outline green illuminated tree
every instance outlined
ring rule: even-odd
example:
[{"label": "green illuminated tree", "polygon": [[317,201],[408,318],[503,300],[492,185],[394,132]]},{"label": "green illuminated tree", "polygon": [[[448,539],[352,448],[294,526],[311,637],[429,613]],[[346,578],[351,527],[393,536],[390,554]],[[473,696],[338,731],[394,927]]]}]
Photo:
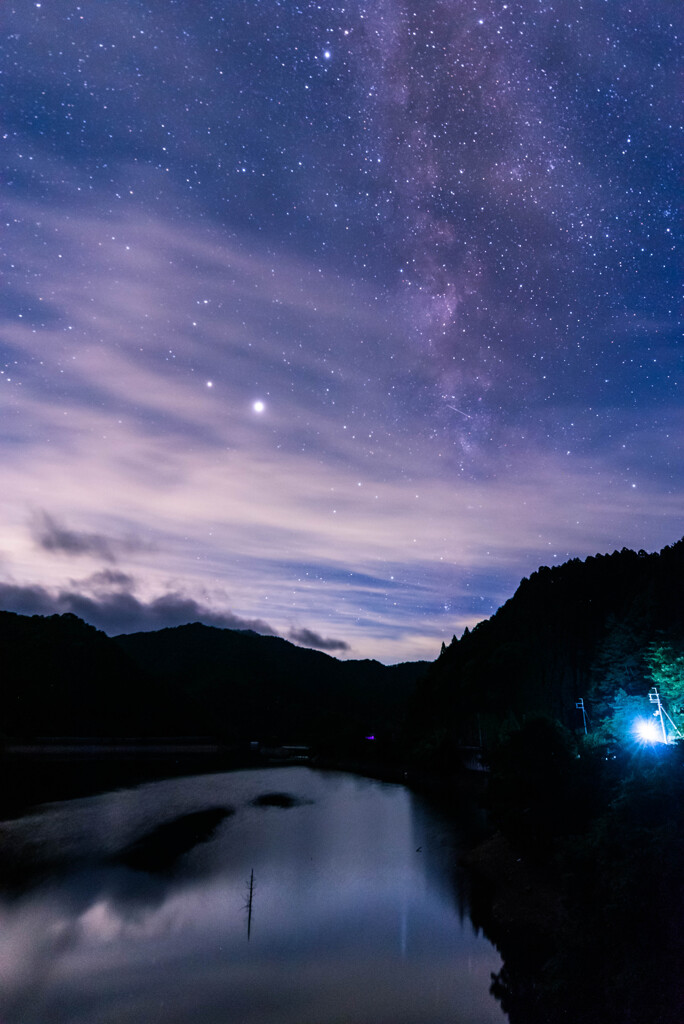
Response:
[{"label": "green illuminated tree", "polygon": [[669,715],[680,732],[684,734],[684,654],[669,641],[658,641],[650,644],[646,656],[646,662],[652,683],[659,691]]}]

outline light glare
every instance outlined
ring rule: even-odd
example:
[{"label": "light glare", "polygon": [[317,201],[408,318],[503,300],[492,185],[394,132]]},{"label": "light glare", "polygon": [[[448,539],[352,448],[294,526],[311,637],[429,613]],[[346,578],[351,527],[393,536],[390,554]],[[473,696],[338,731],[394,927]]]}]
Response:
[{"label": "light glare", "polygon": [[641,719],[636,722],[635,730],[642,741],[650,743],[654,743],[663,742],[661,731],[658,724],[655,721],[646,719]]}]

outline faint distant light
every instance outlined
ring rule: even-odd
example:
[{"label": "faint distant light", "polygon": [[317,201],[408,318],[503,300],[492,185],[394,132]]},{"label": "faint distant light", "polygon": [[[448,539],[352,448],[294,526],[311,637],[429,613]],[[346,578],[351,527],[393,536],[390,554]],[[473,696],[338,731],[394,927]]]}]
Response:
[{"label": "faint distant light", "polygon": [[648,743],[662,743],[663,741],[661,730],[657,722],[651,719],[639,719],[635,724],[635,731],[641,740]]},{"label": "faint distant light", "polygon": [[375,736],[373,735],[369,735],[364,738],[367,740],[373,741],[375,740]]},{"label": "faint distant light", "polygon": [[261,400],[257,400],[253,402],[252,408],[254,412],[258,414],[262,414],[265,410],[265,403]]}]

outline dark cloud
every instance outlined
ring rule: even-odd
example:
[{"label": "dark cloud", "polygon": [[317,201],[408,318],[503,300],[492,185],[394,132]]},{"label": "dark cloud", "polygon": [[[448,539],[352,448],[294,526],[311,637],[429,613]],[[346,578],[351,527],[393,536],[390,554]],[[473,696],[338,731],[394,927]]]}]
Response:
[{"label": "dark cloud", "polygon": [[289,631],[288,636],[290,640],[303,646],[314,648],[326,651],[350,651],[350,646],[345,641],[322,637],[316,632],[306,628],[293,629]]},{"label": "dark cloud", "polygon": [[140,549],[140,543],[132,538],[122,539],[111,538],[99,533],[71,530],[61,525],[47,512],[41,512],[36,518],[32,526],[32,533],[35,541],[44,551],[80,556],[93,556],[114,564],[120,555]]},{"label": "dark cloud", "polygon": [[45,588],[38,586],[23,586],[4,583],[0,583],[0,605],[4,610],[29,615],[47,615],[70,610],[67,608],[58,608],[56,599]]},{"label": "dark cloud", "polygon": [[[147,602],[139,600],[131,593],[136,581],[130,575],[105,569],[80,582],[77,589],[52,591],[40,586],[22,586],[0,582],[0,607],[6,610],[29,615],[73,614],[109,634],[151,631],[197,622],[220,628],[251,630],[262,635],[276,635],[274,629],[262,619],[248,619],[230,612],[216,611],[188,596],[175,592],[169,593]],[[348,652],[350,648],[346,642],[332,638],[326,638],[307,628],[291,629],[288,635],[290,640],[300,645],[326,651]],[[108,585],[119,589],[106,591],[100,589]],[[92,589],[92,594],[87,594],[86,589]]]},{"label": "dark cloud", "polygon": [[149,631],[196,622],[221,628],[249,629],[261,634],[274,635],[274,629],[261,619],[246,619],[229,612],[218,612],[180,593],[170,593],[148,602],[141,601],[128,591],[123,590],[92,596],[73,590],[61,590],[53,592],[40,586],[21,586],[3,583],[0,587],[0,605],[3,609],[20,613],[45,615],[71,613],[109,634]]}]

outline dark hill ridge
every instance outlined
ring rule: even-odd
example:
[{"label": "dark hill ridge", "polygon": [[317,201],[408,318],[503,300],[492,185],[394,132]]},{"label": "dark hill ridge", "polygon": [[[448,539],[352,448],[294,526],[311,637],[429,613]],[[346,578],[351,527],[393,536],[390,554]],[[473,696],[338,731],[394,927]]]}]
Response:
[{"label": "dark hill ridge", "polygon": [[680,651],[684,643],[684,540],[653,554],[627,550],[570,561],[554,568],[542,568],[521,582],[515,594],[491,617],[444,649],[420,685],[411,716],[414,743],[441,760],[457,744],[495,743],[502,726],[514,726],[531,713],[547,714],[574,730],[583,724],[576,704],[580,697],[585,700],[589,713],[619,688],[645,695],[651,685],[645,660],[650,643],[663,642]]},{"label": "dark hill ridge", "polygon": [[490,618],[452,642],[432,665],[420,662],[387,667],[375,661],[341,661],[323,652],[302,648],[280,638],[196,624],[111,638],[72,615],[42,617],[0,612],[0,653],[3,669],[0,705],[5,736],[174,736],[203,735],[233,744],[255,740],[318,745],[343,750],[368,733],[396,736],[407,721],[406,752],[453,766],[455,746],[495,743],[502,726],[519,724],[529,713],[542,712],[575,729],[582,723],[575,702],[584,697],[589,710],[602,708],[619,687],[636,694],[648,691],[646,656],[650,644],[663,639],[677,651],[684,651],[684,540],[653,554],[626,550],[540,569],[522,582],[514,595]]},{"label": "dark hill ridge", "polygon": [[388,667],[374,661],[340,661],[324,653],[302,648],[280,638],[198,624],[111,638],[71,614],[42,617],[0,612],[0,655],[4,669],[0,698],[5,736],[141,736],[208,735],[227,742],[244,742],[250,739],[311,742],[331,735],[341,739],[385,728],[401,721],[408,697],[428,663],[420,662]]},{"label": "dark hill ridge", "polygon": [[135,695],[145,688],[146,678],[133,661],[104,634],[72,614],[30,617],[10,612],[0,612],[0,641],[2,733],[7,736],[56,735],[90,736],[124,734],[153,731],[151,722],[145,724],[143,711],[133,712]]},{"label": "dark hill ridge", "polygon": [[117,636],[113,641],[147,675],[168,687],[195,724],[192,730],[211,733],[218,729],[228,739],[275,737],[310,741],[379,731],[402,720],[407,700],[429,663],[423,662],[386,666],[374,660],[342,661],[322,652],[300,647],[282,638],[243,631],[215,628],[196,623],[159,631]]}]

